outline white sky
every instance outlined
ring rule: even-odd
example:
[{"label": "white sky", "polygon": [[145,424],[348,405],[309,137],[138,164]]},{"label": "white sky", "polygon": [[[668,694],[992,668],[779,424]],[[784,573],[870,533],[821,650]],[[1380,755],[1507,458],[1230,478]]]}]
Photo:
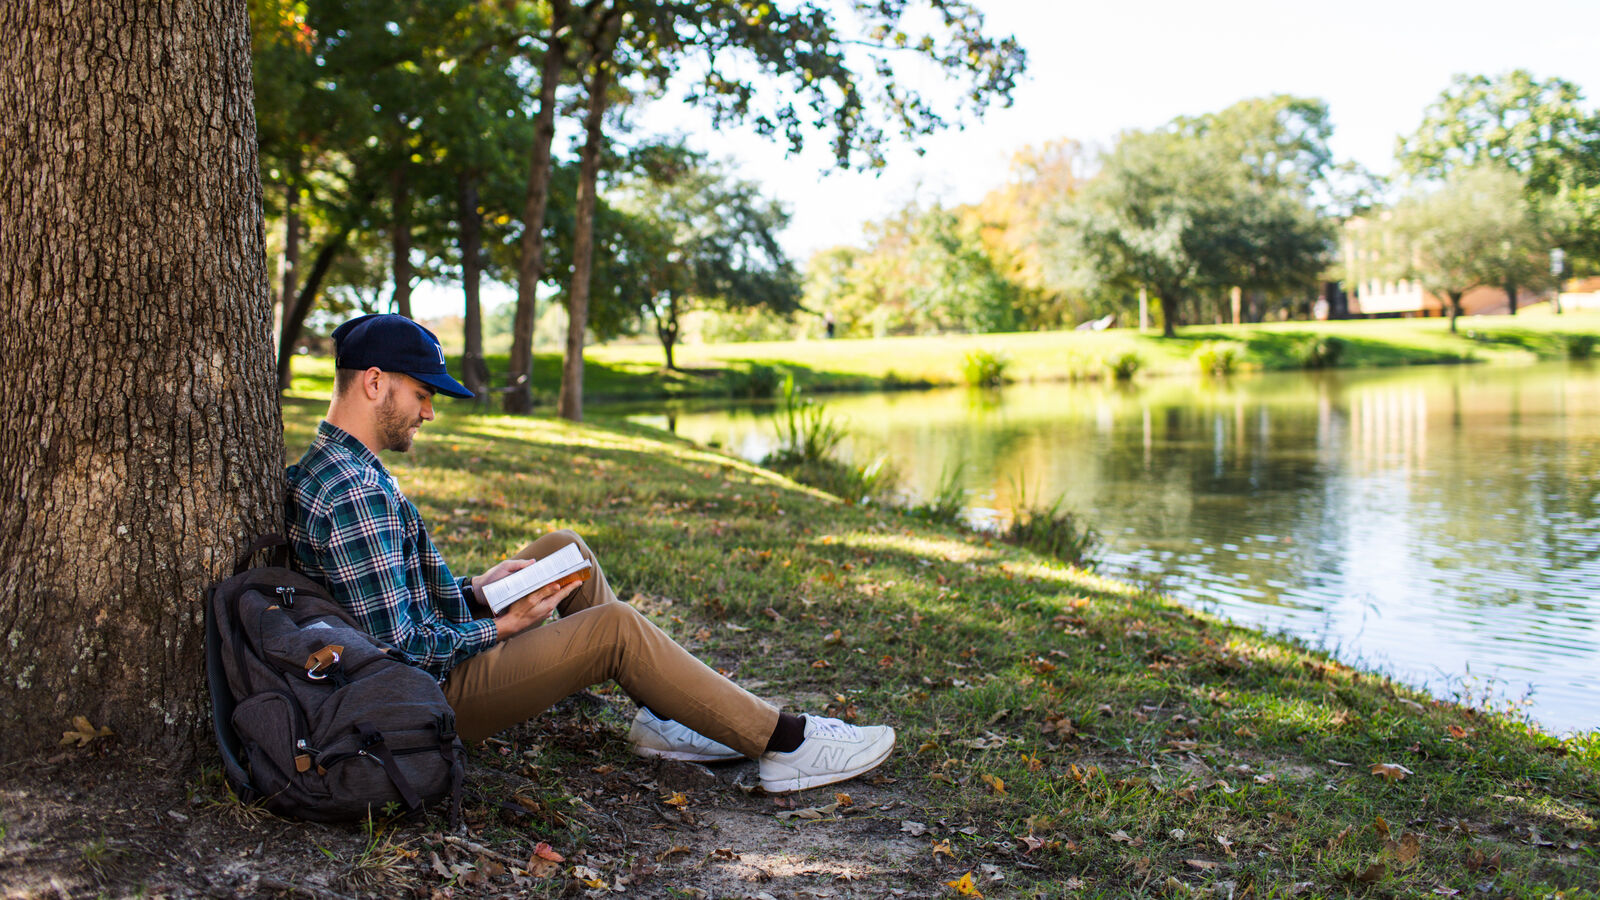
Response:
[{"label": "white sky", "polygon": [[1178,116],[1211,112],[1248,97],[1284,92],[1327,100],[1334,123],[1333,149],[1340,158],[1352,158],[1381,173],[1390,171],[1396,136],[1410,132],[1455,73],[1494,74],[1525,67],[1539,78],[1558,76],[1578,83],[1591,107],[1600,102],[1600,0],[1525,0],[1521,2],[1374,0],[1316,3],[1299,0],[1096,0],[977,0],[993,32],[1017,34],[1029,53],[1029,69],[1010,109],[993,109],[977,126],[925,140],[922,158],[900,146],[881,177],[841,173],[819,176],[828,154],[809,150],[798,160],[750,135],[709,133],[693,112],[669,108],[651,116],[652,123],[691,131],[691,143],[717,156],[741,161],[741,175],[759,181],[789,204],[794,216],[785,243],[801,262],[815,249],[858,240],[862,223],[886,216],[913,198],[970,203],[1004,181],[1011,153],[1023,146],[1065,137],[1104,147],[1123,129],[1156,127]]},{"label": "white sky", "polygon": [[[992,109],[980,124],[924,140],[920,158],[905,145],[891,149],[888,168],[879,176],[823,171],[830,161],[824,146],[787,159],[782,148],[745,132],[713,132],[697,111],[659,103],[640,120],[652,130],[687,132],[691,144],[717,157],[738,162],[740,175],[757,181],[787,204],[794,217],[784,239],[791,256],[802,263],[818,248],[859,241],[863,223],[887,216],[913,199],[973,202],[1004,181],[1013,151],[1063,136],[1102,147],[1124,129],[1152,128],[1180,116],[1215,111],[1247,97],[1284,92],[1327,100],[1335,126],[1332,146],[1339,159],[1353,158],[1379,173],[1390,172],[1396,136],[1410,132],[1455,73],[1495,74],[1526,67],[1538,78],[1561,77],[1580,85],[1591,108],[1600,104],[1600,0],[1526,0],[1510,3],[1475,0],[1346,0],[1337,4],[1299,0],[1095,0],[978,0],[992,32],[1017,34],[1029,53],[1029,66],[1010,109]],[[459,302],[448,287],[440,298],[448,308]]]}]

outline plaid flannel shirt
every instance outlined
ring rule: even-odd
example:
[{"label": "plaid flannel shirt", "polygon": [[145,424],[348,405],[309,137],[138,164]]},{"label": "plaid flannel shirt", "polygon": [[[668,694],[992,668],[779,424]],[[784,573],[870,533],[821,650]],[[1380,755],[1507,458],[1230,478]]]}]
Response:
[{"label": "plaid flannel shirt", "polygon": [[413,663],[442,680],[455,664],[494,645],[497,629],[491,619],[475,619],[468,601],[470,578],[455,579],[434,544],[416,507],[402,495],[392,476],[364,443],[324,420],[313,443],[297,464],[288,468],[287,527],[300,571],[324,585],[370,634],[402,650]]}]

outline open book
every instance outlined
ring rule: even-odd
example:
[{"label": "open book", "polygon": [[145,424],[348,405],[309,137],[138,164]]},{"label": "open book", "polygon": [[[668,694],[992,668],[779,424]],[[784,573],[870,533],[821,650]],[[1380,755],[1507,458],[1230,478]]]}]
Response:
[{"label": "open book", "polygon": [[591,568],[590,564],[581,554],[575,544],[568,544],[556,552],[480,589],[491,610],[497,615],[514,602],[525,595],[554,583],[567,584],[587,578]]}]

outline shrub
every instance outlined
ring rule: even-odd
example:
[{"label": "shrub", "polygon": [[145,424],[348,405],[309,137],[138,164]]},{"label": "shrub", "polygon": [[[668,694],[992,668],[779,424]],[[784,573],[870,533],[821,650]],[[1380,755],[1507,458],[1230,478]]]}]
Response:
[{"label": "shrub", "polygon": [[1300,360],[1303,368],[1311,369],[1332,368],[1338,365],[1346,345],[1342,339],[1332,336],[1314,337],[1300,347]]},{"label": "shrub", "polygon": [[1142,357],[1135,351],[1128,350],[1116,357],[1105,362],[1106,367],[1114,379],[1118,381],[1130,381],[1143,365]]},{"label": "shrub", "polygon": [[773,456],[764,461],[765,465],[797,482],[813,487],[833,495],[850,504],[862,504],[894,494],[899,485],[899,473],[887,460],[887,456],[880,456],[867,465],[860,466],[830,458],[803,460]]},{"label": "shrub", "polygon": [[966,384],[973,387],[999,387],[1006,382],[1006,373],[1010,363],[1006,356],[979,349],[966,354],[963,364],[963,376]]},{"label": "shrub", "polygon": [[1206,343],[1195,352],[1194,358],[1202,375],[1213,376],[1224,376],[1233,374],[1238,368],[1241,362],[1239,349],[1235,344],[1220,342]]},{"label": "shrub", "polygon": [[1588,359],[1592,357],[1597,343],[1600,343],[1600,337],[1590,334],[1566,335],[1565,342],[1567,356],[1571,359]]},{"label": "shrub", "polygon": [[1011,523],[1001,535],[1003,540],[1062,560],[1074,565],[1086,567],[1092,565],[1094,554],[1101,542],[1100,536],[1093,528],[1081,523],[1076,515],[1063,507],[1063,499],[1059,497],[1049,504],[1038,506],[1030,505],[1019,490]]},{"label": "shrub", "polygon": [[726,371],[725,382],[729,395],[737,397],[746,397],[754,399],[762,399],[774,396],[780,383],[780,372],[773,367],[758,363],[752,363],[745,370],[731,369]]},{"label": "shrub", "polygon": [[965,526],[966,493],[964,486],[965,464],[959,462],[944,471],[932,496],[921,502],[906,507],[907,514],[919,519],[948,525]]},{"label": "shrub", "polygon": [[777,408],[773,413],[780,447],[766,461],[787,464],[828,460],[846,436],[844,428],[828,414],[822,405],[802,396],[791,374],[785,376]]}]

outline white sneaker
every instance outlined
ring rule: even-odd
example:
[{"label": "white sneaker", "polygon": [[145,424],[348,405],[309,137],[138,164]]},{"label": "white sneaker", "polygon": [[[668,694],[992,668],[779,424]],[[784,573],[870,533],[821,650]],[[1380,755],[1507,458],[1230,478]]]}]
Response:
[{"label": "white sneaker", "polygon": [[860,775],[878,766],[891,754],[895,741],[895,731],[889,726],[857,727],[837,719],[805,716],[804,742],[795,750],[787,753],[770,751],[758,758],[762,786],[768,793],[785,793],[838,782]]},{"label": "white sneaker", "polygon": [[641,707],[630,728],[627,738],[638,756],[700,762],[716,762],[743,758],[743,754],[698,733],[677,721],[660,719],[646,708]]}]

